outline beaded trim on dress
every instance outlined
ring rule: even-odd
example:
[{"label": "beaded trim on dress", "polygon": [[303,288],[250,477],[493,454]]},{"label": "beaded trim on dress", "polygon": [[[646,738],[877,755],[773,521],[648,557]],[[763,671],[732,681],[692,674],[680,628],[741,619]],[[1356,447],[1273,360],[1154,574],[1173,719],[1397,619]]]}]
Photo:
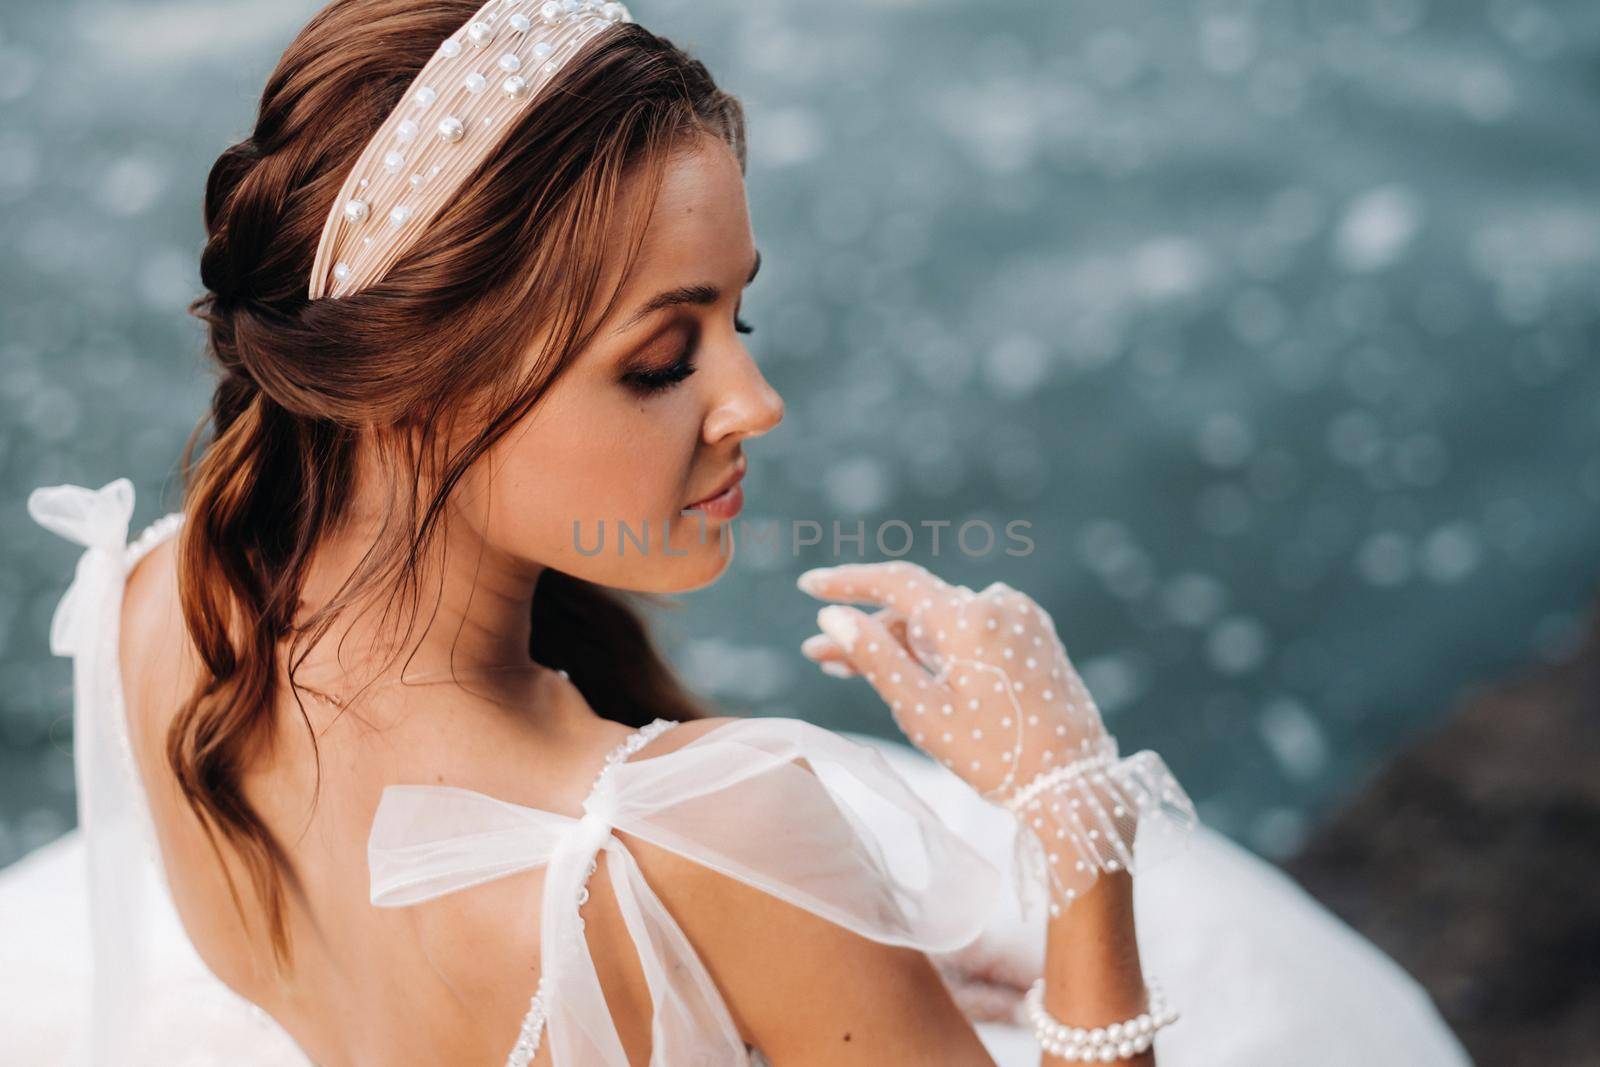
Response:
[{"label": "beaded trim on dress", "polygon": [[[541,971],[540,978],[520,1027],[517,1041],[506,1062],[508,1067],[526,1067],[539,1048],[546,1017],[545,1006],[547,994],[544,975]],[[659,718],[636,730],[609,752],[589,791],[592,797],[617,764],[627,759],[654,738],[677,724],[674,720]],[[575,903],[579,909],[588,901],[589,892],[586,884],[580,889]],[[587,871],[591,877],[597,870],[598,860],[598,855],[590,860]],[[578,929],[583,930],[584,920],[580,914],[577,920]]]},{"label": "beaded trim on dress", "polygon": [[126,565],[129,572],[146,555],[162,542],[175,533],[185,520],[185,513],[180,511],[167,514],[151,523],[127,546]]}]

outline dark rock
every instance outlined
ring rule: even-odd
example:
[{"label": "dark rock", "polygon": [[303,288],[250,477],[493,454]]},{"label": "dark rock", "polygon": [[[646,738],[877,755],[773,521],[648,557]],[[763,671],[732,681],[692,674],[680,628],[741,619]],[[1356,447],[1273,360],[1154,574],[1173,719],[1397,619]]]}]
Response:
[{"label": "dark rock", "polygon": [[1397,959],[1427,987],[1478,1063],[1489,1065],[1600,1063],[1600,613],[1596,611],[1576,656],[1475,694],[1441,729],[1398,756],[1320,830],[1288,868],[1312,893]]}]

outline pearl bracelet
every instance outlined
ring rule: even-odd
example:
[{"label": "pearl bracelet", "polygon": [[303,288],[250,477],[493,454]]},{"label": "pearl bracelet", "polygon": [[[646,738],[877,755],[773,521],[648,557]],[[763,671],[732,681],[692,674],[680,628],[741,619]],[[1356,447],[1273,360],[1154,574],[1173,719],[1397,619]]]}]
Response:
[{"label": "pearl bracelet", "polygon": [[1108,1063],[1131,1058],[1148,1050],[1157,1031],[1178,1019],[1178,1013],[1170,1008],[1158,984],[1152,980],[1146,985],[1147,1011],[1125,1022],[1094,1028],[1069,1027],[1051,1017],[1043,1004],[1044,978],[1033,981],[1025,995],[1024,1005],[1042,1051],[1071,1062],[1095,1062]]}]

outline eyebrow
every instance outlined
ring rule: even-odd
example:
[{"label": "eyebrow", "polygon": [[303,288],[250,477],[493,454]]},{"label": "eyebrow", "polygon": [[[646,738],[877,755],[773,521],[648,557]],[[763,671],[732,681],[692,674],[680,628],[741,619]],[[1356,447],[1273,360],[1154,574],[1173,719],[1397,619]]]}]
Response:
[{"label": "eyebrow", "polygon": [[[656,312],[666,308],[685,304],[708,305],[716,302],[721,297],[721,291],[717,286],[706,283],[699,283],[679,287],[661,292],[644,303],[625,321],[615,328],[614,333],[625,332],[641,320]],[[746,280],[746,285],[750,284],[758,274],[761,264],[761,254],[757,249],[752,267]]]}]

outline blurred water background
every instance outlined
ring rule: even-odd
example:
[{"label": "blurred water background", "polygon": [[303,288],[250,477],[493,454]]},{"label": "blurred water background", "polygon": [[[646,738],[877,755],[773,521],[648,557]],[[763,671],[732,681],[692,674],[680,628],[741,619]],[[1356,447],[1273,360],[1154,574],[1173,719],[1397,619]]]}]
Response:
[{"label": "blurred water background", "polygon": [[[872,534],[895,519],[915,532],[911,558],[974,588],[1002,579],[1044,603],[1126,747],[1159,747],[1213,824],[1274,859],[1294,854],[1314,821],[1482,682],[1564,653],[1576,638],[1600,570],[1600,6],[1589,0],[1297,0],[1293,2],[636,0],[634,17],[697,53],[748,108],[750,205],[764,269],[743,303],[754,352],[789,405],[784,424],[752,447],[746,522],[817,520],[829,537],[808,551],[744,552],[723,580],[662,620],[662,636],[690,682],[730,712],[798,715],[835,727],[894,735],[888,713],[864,683],[823,677],[797,653],[818,605],[791,584],[800,568],[831,561],[831,523],[865,523],[867,558],[882,558]],[[30,523],[22,502],[33,485],[134,479],[140,526],[177,504],[174,459],[208,397],[197,328],[182,311],[196,293],[202,183],[215,155],[247,132],[261,83],[314,4],[290,0],[31,3],[0,1],[0,471],[0,865],[58,836],[73,823],[69,665],[47,654],[47,627],[76,551]],[[1031,554],[973,556],[952,548],[953,529],[970,520],[1030,522]],[[937,557],[923,523],[950,522]]]}]

